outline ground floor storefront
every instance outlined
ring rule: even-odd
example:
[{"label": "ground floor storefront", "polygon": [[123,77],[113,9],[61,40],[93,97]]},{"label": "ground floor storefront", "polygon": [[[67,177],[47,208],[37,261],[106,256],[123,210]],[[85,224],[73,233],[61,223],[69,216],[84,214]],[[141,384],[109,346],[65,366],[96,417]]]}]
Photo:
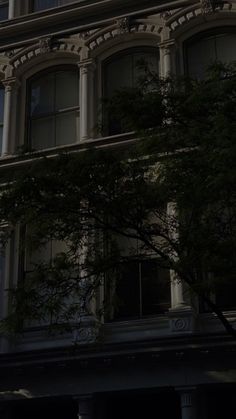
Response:
[{"label": "ground floor storefront", "polygon": [[32,399],[5,401],[0,404],[0,419],[50,419],[54,418],[61,419],[146,419],[209,419],[236,418],[236,412],[235,395],[236,389],[236,385],[221,385],[219,386],[207,386],[178,388],[146,389],[135,391],[125,391],[90,394],[82,397],[70,396],[53,398],[49,397],[37,399]]}]

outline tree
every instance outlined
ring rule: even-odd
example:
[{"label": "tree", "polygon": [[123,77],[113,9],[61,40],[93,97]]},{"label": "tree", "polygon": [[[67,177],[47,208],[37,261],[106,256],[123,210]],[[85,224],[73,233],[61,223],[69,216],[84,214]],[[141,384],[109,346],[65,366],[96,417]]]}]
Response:
[{"label": "tree", "polygon": [[[136,130],[140,139],[135,144],[101,150],[93,148],[73,154],[61,154],[55,158],[43,157],[30,161],[14,174],[6,171],[2,183],[2,194],[0,200],[0,218],[8,227],[2,237],[3,245],[16,228],[20,228],[21,255],[29,255],[31,269],[25,269],[17,288],[11,291],[12,299],[12,309],[6,323],[8,328],[19,330],[25,321],[49,319],[52,324],[70,325],[72,319],[76,320],[88,308],[88,304],[105,278],[119,278],[120,268],[127,262],[155,258],[156,262],[162,269],[171,270],[217,315],[229,333],[235,337],[236,332],[223,314],[222,309],[211,297],[212,292],[216,293],[225,288],[235,287],[236,259],[236,171],[235,167],[236,149],[235,135],[236,129],[236,68],[216,64],[204,80],[170,77],[166,79],[160,79],[147,71],[146,76],[139,88],[119,92],[109,104],[108,111],[112,117],[121,119],[123,128]],[[63,251],[41,262],[33,262],[32,255],[54,242],[65,244]],[[132,240],[124,253],[121,243],[121,238]]]}]

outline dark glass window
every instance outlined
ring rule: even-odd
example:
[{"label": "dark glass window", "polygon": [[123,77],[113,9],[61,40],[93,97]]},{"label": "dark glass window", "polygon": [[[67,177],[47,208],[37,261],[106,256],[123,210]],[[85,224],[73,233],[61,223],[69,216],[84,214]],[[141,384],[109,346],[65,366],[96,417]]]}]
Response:
[{"label": "dark glass window", "polygon": [[34,12],[38,11],[52,8],[75,2],[77,0],[33,0],[32,5],[32,11]]},{"label": "dark glass window", "polygon": [[[110,58],[104,64],[104,80],[103,84],[104,88],[103,97],[107,99],[111,99],[115,92],[123,88],[132,88],[137,86],[139,81],[144,75],[144,67],[140,64],[143,62],[151,71],[158,72],[159,64],[159,58],[157,50],[146,48],[141,50],[133,49],[124,51],[123,53]],[[108,125],[107,130],[109,135],[117,134],[125,131],[121,121],[110,115],[105,115],[104,119],[109,121],[105,125]]]},{"label": "dark glass window", "polygon": [[160,268],[155,259],[146,259],[148,260],[136,261],[131,261],[123,264],[117,276],[115,284],[107,284],[107,288],[110,289],[109,295],[113,295],[112,307],[109,311],[109,320],[124,320],[132,318],[141,318],[147,316],[153,316],[165,313],[170,306],[170,279],[168,270]]},{"label": "dark glass window", "polygon": [[29,104],[29,132],[28,139],[30,147],[36,150],[63,145],[75,143],[79,136],[79,78],[78,71],[73,69],[58,69],[46,73],[42,73],[30,81]]},{"label": "dark glass window", "polygon": [[200,78],[204,77],[205,72],[207,67],[216,61],[220,61],[224,63],[228,63],[236,60],[236,33],[220,33],[222,34],[217,34],[206,36],[196,40],[188,42],[186,50],[187,54],[187,67],[188,73],[192,76],[200,77]]},{"label": "dark glass window", "polygon": [[9,19],[8,18],[8,11],[9,7],[8,4],[9,2],[4,0],[0,1],[0,21],[5,20]]}]

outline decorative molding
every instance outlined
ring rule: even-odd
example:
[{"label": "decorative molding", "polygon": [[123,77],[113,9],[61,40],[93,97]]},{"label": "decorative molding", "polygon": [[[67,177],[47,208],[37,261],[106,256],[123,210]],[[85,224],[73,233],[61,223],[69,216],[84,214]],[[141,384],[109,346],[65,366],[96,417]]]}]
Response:
[{"label": "decorative molding", "polygon": [[222,9],[224,5],[224,3],[228,3],[222,0],[200,0],[201,2],[201,9],[203,14],[207,14],[214,13],[217,7],[219,7]]},{"label": "decorative molding", "polygon": [[116,22],[118,29],[121,35],[122,34],[129,33],[130,31],[131,25],[130,18],[128,17],[126,17],[122,19],[118,19]]},{"label": "decorative molding", "polygon": [[6,92],[10,92],[14,89],[17,89],[20,85],[20,84],[19,80],[15,77],[11,77],[1,80],[2,84],[4,85],[5,89]]},{"label": "decorative molding", "polygon": [[165,26],[169,28],[171,33],[177,30],[182,26],[188,23],[192,20],[200,17],[205,18],[209,14],[217,12],[230,12],[232,9],[235,10],[235,6],[234,8],[232,3],[230,1],[218,0],[200,0],[200,3],[194,4],[182,9],[176,10],[170,16],[166,15],[165,22]]},{"label": "decorative molding", "polygon": [[39,45],[40,51],[42,54],[45,53],[50,52],[52,49],[52,38],[50,37],[46,37],[48,38],[41,38],[39,41]]},{"label": "decorative molding", "polygon": [[170,327],[171,331],[176,333],[185,332],[193,332],[195,329],[195,319],[194,314],[191,308],[185,307],[187,308],[179,309],[170,309],[168,313],[168,315],[170,322]]},{"label": "decorative molding", "polygon": [[108,27],[101,28],[91,33],[86,39],[85,44],[89,49],[90,51],[94,51],[103,44],[110,41],[115,38],[121,36],[135,34],[137,33],[144,34],[160,35],[163,29],[163,25],[155,20],[147,19],[143,19],[131,20],[128,18],[117,20],[114,24]]},{"label": "decorative molding", "polygon": [[22,65],[29,62],[29,61],[34,60],[36,56],[47,54],[64,52],[71,53],[78,57],[81,49],[81,43],[79,42],[77,43],[74,39],[62,40],[56,40],[48,37],[46,38],[41,38],[38,42],[27,47],[17,51],[16,54],[13,50],[13,54],[11,54],[9,62],[13,69],[18,69]]}]

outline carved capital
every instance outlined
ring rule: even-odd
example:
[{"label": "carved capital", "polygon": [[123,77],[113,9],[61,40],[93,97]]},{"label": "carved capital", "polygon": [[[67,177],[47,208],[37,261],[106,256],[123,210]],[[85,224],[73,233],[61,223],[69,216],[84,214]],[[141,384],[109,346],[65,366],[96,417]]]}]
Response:
[{"label": "carved capital", "polygon": [[87,74],[89,70],[90,71],[93,71],[95,69],[95,65],[94,60],[90,59],[85,59],[87,60],[80,61],[78,64],[78,65],[80,69],[81,74],[84,75],[82,74]]},{"label": "carved capital", "polygon": [[5,88],[5,92],[10,92],[14,89],[17,89],[20,85],[20,84],[19,80],[15,77],[9,77],[11,78],[4,79],[2,80],[2,84],[3,84]]},{"label": "carved capital", "polygon": [[203,14],[210,14],[215,12],[216,8],[222,8],[225,2],[224,0],[200,0],[201,4],[201,9]]},{"label": "carved capital", "polygon": [[44,37],[46,38],[42,38],[39,40],[39,44],[40,52],[43,53],[50,52],[52,49],[52,38],[50,37]]},{"label": "carved capital", "polygon": [[170,40],[166,41],[165,41],[158,44],[159,48],[163,51],[163,55],[170,55],[171,53],[171,51],[175,44],[174,45],[174,41]]},{"label": "carved capital", "polygon": [[126,18],[118,19],[116,22],[120,35],[121,34],[129,33],[130,31],[130,18],[128,17],[124,17]]}]

